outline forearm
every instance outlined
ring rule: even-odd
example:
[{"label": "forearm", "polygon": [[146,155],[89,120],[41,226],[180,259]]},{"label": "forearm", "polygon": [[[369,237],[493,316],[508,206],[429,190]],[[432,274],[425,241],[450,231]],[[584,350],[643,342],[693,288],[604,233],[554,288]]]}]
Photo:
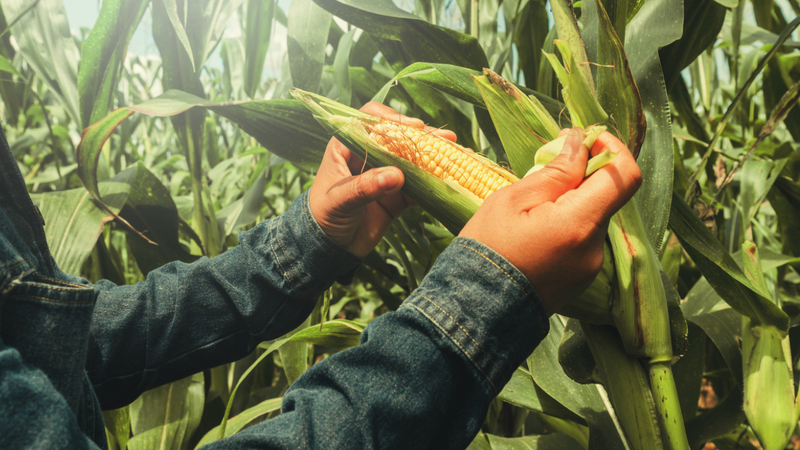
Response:
[{"label": "forearm", "polygon": [[292,206],[288,212],[279,218],[264,222],[241,234],[238,246],[213,259],[204,258],[192,264],[172,263],[150,273],[145,281],[132,286],[116,286],[104,280],[97,284],[98,299],[93,318],[87,369],[104,408],[117,407],[128,403],[145,390],[245,356],[261,342],[278,337],[299,325],[312,310],[320,294],[336,280],[349,275],[361,261],[331,242],[319,228],[308,210],[307,196],[303,195]]},{"label": "forearm", "polygon": [[502,388],[515,370],[548,332],[548,322],[541,304],[524,276],[501,257],[476,241],[457,239],[443,255],[421,285],[399,310],[376,319],[365,331],[359,346],[337,354],[309,369],[285,395],[281,416],[248,429],[228,439],[212,444],[217,448],[273,448],[277,449],[322,448],[352,449],[375,448],[466,448],[482,424],[490,401]]}]

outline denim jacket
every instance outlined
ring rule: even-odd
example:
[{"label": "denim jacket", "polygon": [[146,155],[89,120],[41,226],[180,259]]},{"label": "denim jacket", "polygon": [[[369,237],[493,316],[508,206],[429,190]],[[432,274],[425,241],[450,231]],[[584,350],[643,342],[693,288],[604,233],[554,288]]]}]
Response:
[{"label": "denim jacket", "polygon": [[[144,391],[246,356],[262,341],[274,339],[297,327],[311,311],[320,294],[336,280],[347,280],[361,261],[331,241],[311,216],[307,193],[297,199],[284,216],[262,223],[240,235],[240,245],[219,256],[189,264],[175,262],[151,272],[145,281],[128,287],[101,280],[95,285],[59,270],[46,244],[41,216],[32,203],[4,136],[0,140],[0,449],[44,448],[108,448],[100,410],[126,406]],[[490,401],[549,330],[542,305],[526,278],[505,259],[477,241],[457,237],[439,259],[419,287],[398,310],[375,319],[364,332],[359,346],[336,354],[310,368],[284,395],[281,415],[208,446],[213,448],[336,449],[369,449],[465,448],[480,428]]]}]

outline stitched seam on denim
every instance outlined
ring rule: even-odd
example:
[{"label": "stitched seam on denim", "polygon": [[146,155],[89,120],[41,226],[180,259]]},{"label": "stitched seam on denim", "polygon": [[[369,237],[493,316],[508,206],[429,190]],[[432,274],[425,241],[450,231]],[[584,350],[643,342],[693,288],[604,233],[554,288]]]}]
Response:
[{"label": "stitched seam on denim", "polygon": [[[37,276],[34,277],[40,280],[48,281],[59,285],[72,287],[86,289],[90,289],[92,288],[84,285],[79,285],[65,282],[52,279],[51,278],[43,277],[37,275]],[[53,289],[56,290],[58,289]]]},{"label": "stitched seam on denim", "polygon": [[470,334],[457,320],[457,319],[450,314],[444,309],[435,302],[421,293],[420,296],[428,301],[435,306],[450,318],[467,336],[474,343],[478,349],[487,359],[497,372],[501,372],[499,368],[494,362],[489,354],[484,351],[482,347]]},{"label": "stitched seam on denim", "polygon": [[500,270],[513,282],[527,295],[528,294],[527,290],[524,286],[519,284],[512,276],[496,263],[492,260],[477,250],[459,243],[458,245],[466,249],[473,251],[492,264]]},{"label": "stitched seam on denim", "polygon": [[495,392],[499,392],[491,378],[483,370],[459,341],[449,334],[441,324],[433,317],[417,306],[413,304],[409,305],[417,310],[436,325],[442,332],[446,336],[454,343],[458,346],[476,368],[492,386],[492,387]]},{"label": "stitched seam on denim", "polygon": [[[26,259],[8,268],[4,268],[0,264],[0,275],[6,275],[0,282],[0,293],[4,294],[7,293],[6,284],[11,280],[13,285],[13,281],[19,277],[23,277],[27,274],[24,272],[20,275],[12,276],[10,272],[14,269],[30,261]],[[33,273],[29,269],[28,273]],[[12,287],[7,289],[10,291],[13,287]]]},{"label": "stitched seam on denim", "polygon": [[[33,284],[28,282],[19,284],[22,286],[30,286],[42,289],[45,289],[49,291],[70,292],[76,292],[75,288],[59,287],[52,287],[47,285],[41,284]],[[75,287],[81,289],[80,293],[81,292],[87,292],[93,290],[91,287],[81,286],[77,286]]]},{"label": "stitched seam on denim", "polygon": [[331,251],[335,251],[326,241],[326,239],[330,239],[327,235],[323,236],[320,233],[321,230],[318,229],[318,224],[314,219],[313,223],[309,216],[310,212],[310,192],[306,201],[303,205],[303,213],[304,217],[308,224],[312,229],[320,241]]},{"label": "stitched seam on denim", "polygon": [[4,267],[4,265],[0,265],[0,270],[5,270],[10,271],[30,261],[29,259],[26,259],[22,261],[9,267]]},{"label": "stitched seam on denim", "polygon": [[274,241],[277,241],[285,258],[288,259],[280,241],[278,230],[280,219],[275,222],[274,228],[273,226],[270,234],[273,234],[275,238],[273,239],[269,239],[270,245],[273,253],[276,257],[276,261],[281,270],[283,274],[283,278],[292,286],[293,291],[298,291],[294,284],[288,277],[286,269],[284,268],[280,258],[274,246]]},{"label": "stitched seam on denim", "polygon": [[95,300],[85,301],[61,300],[38,296],[30,295],[10,294],[8,297],[10,301],[16,298],[30,298],[48,301],[49,302],[62,303],[82,305],[93,304]]},{"label": "stitched seam on denim", "polygon": [[9,272],[0,284],[0,294],[5,295],[12,291],[16,287],[24,285],[20,280],[29,275],[36,272],[36,268],[31,267],[25,270],[19,274],[12,277]]}]

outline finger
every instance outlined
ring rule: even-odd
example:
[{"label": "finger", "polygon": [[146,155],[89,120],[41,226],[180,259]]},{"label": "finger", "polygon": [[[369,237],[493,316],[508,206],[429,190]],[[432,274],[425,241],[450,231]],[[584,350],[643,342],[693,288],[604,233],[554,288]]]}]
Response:
[{"label": "finger", "polygon": [[586,179],[578,188],[565,194],[562,198],[574,205],[576,220],[587,220],[599,223],[608,219],[626,203],[631,199],[641,184],[642,180],[641,171],[629,151],[623,147],[616,158]]},{"label": "finger", "polygon": [[613,153],[618,153],[624,150],[627,150],[627,146],[615,136],[607,131],[605,131],[598,136],[591,150],[591,155],[595,156],[607,150]]},{"label": "finger", "polygon": [[351,155],[348,161],[348,167],[352,175],[358,175],[363,173],[370,168],[361,158],[351,152]]},{"label": "finger", "polygon": [[558,137],[561,137],[568,134],[570,130],[571,129],[566,128],[564,129],[563,129],[559,132]]},{"label": "finger", "polygon": [[372,169],[362,174],[342,180],[328,192],[332,203],[340,206],[340,213],[349,214],[375,201],[382,199],[399,191],[404,181],[403,173],[396,167],[383,167],[382,168]]},{"label": "finger", "polygon": [[356,156],[345,146],[341,142],[333,137],[329,142],[320,167],[320,171],[328,171],[339,175],[340,177],[349,176],[353,173],[352,166],[361,163],[363,162]]},{"label": "finger", "polygon": [[382,199],[377,202],[392,220],[398,218],[407,209],[411,206],[413,206],[413,202],[404,195],[399,193],[394,195],[391,195]]},{"label": "finger", "polygon": [[456,143],[457,135],[453,131],[442,128],[438,128],[429,126],[425,126],[425,130],[441,137],[449,140]]},{"label": "finger", "polygon": [[424,128],[425,126],[424,122],[420,119],[408,117],[401,114],[392,108],[377,102],[372,101],[364,105],[361,109],[362,111],[381,118],[394,121],[416,128]]},{"label": "finger", "polygon": [[576,128],[570,130],[561,153],[542,169],[535,173],[511,185],[515,204],[519,205],[526,211],[546,202],[554,202],[565,193],[578,187],[583,180],[588,159],[588,149],[583,144],[584,134],[582,129]]}]

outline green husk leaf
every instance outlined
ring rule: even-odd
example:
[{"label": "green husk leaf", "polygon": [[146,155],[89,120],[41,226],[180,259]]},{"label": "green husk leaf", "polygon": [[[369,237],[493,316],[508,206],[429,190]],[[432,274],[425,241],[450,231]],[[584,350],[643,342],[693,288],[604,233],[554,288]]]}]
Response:
[{"label": "green husk leaf", "polygon": [[473,80],[479,89],[497,130],[511,166],[518,173],[525,173],[535,164],[534,155],[539,148],[548,142],[557,138],[560,128],[540,102],[535,97],[526,95],[516,87],[489,69],[484,69],[484,76],[473,76]]},{"label": "green husk leaf", "polygon": [[552,54],[545,53],[562,85],[562,93],[574,125],[586,128],[592,125],[609,125],[609,118],[597,100],[596,95],[584,76],[582,76],[578,65],[566,43],[557,39],[555,43],[564,60],[563,67],[556,56]]}]

